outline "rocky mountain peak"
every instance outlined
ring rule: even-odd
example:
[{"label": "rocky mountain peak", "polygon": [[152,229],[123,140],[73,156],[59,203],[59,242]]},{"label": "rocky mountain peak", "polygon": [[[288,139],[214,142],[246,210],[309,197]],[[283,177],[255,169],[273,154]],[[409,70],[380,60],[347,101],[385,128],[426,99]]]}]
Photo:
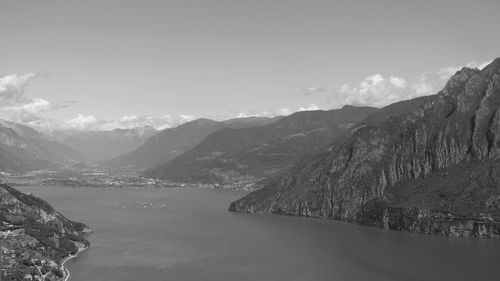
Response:
[{"label": "rocky mountain peak", "polygon": [[496,58],[494,60],[481,70],[481,72],[489,72],[498,73],[498,72],[500,68],[500,57]]},{"label": "rocky mountain peak", "polygon": [[[477,69],[464,68],[452,76],[442,91],[426,100],[418,108],[371,123],[362,122],[342,144],[334,146],[310,161],[298,163],[288,172],[271,182],[263,189],[255,192],[231,205],[232,210],[250,212],[266,212],[295,215],[324,217],[380,226],[415,231],[424,218],[427,229],[449,236],[456,224],[439,225],[439,230],[430,225],[436,221],[430,214],[436,212],[460,216],[464,220],[484,215],[492,220],[500,220],[500,114],[500,60],[496,59],[481,71]],[[494,236],[500,234],[500,225],[485,223],[486,230],[482,234],[472,228],[458,235]],[[398,221],[384,221],[385,213],[397,212]]]}]

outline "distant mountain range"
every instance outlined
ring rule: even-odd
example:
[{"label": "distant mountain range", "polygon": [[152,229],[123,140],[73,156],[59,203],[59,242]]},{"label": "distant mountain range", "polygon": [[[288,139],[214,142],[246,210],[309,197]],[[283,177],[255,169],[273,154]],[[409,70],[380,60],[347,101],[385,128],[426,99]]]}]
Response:
[{"label": "distant mountain range", "polygon": [[80,162],[86,160],[85,156],[73,149],[65,145],[50,140],[41,133],[27,126],[3,120],[0,120],[0,169],[4,171],[25,172],[35,170],[54,168],[63,165],[68,165]]},{"label": "distant mountain range", "polygon": [[282,117],[278,116],[273,118],[261,117],[253,117],[237,118],[219,122],[208,119],[199,119],[186,123],[174,128],[166,129],[151,137],[141,146],[135,150],[102,163],[115,167],[120,167],[127,166],[139,169],[145,169],[154,167],[167,162],[172,159],[195,146],[210,134],[218,130],[225,128],[242,128],[262,126],[275,122]]},{"label": "distant mountain range", "polygon": [[78,151],[84,155],[89,159],[96,162],[110,159],[138,148],[148,139],[159,132],[152,127],[147,126],[128,129],[119,129],[99,131],[70,130],[50,132],[49,137]]},{"label": "distant mountain range", "polygon": [[413,232],[460,236],[500,237],[500,58],[481,70],[464,68],[452,76],[442,91],[435,95],[398,102],[382,108],[346,106],[340,109],[325,111],[302,111],[283,117],[248,117],[219,121],[199,119],[159,132],[150,127],[104,131],[65,131],[42,133],[21,124],[0,120],[0,171],[19,173],[37,170],[94,162],[93,167],[120,168],[128,178],[127,172],[143,171],[143,180],[168,184],[176,183],[205,184],[212,186],[262,188],[231,204],[230,210],[240,212],[272,213],[326,218]]},{"label": "distant mountain range", "polygon": [[149,170],[144,174],[148,177],[164,179],[176,182],[191,183],[226,184],[251,184],[262,178],[282,170],[292,165],[295,161],[332,142],[343,136],[349,130],[352,125],[378,110],[376,108],[347,106],[341,109],[328,111],[305,111],[296,113],[265,126],[242,128],[227,127],[213,132],[194,148],[178,156],[174,159],[156,168]]},{"label": "distant mountain range", "polygon": [[31,171],[53,169],[85,163],[99,163],[114,167],[130,167],[134,169],[142,169],[154,167],[167,161],[179,154],[193,147],[211,133],[222,128],[242,128],[266,125],[280,119],[280,116],[275,118],[259,117],[253,117],[237,118],[219,122],[207,119],[199,119],[171,129],[167,129],[159,132],[151,127],[140,127],[129,129],[117,129],[105,131],[88,131],[76,130],[54,131],[41,133],[25,125],[4,120],[0,120],[0,171],[12,173],[25,173]]},{"label": "distant mountain range", "polygon": [[352,130],[342,143],[333,144],[306,161],[297,162],[293,167],[282,174],[269,180],[264,188],[258,190],[231,204],[230,211],[268,213],[326,218],[412,232],[459,236],[500,237],[500,57],[481,70],[464,68],[452,76],[442,91],[435,95],[395,104],[382,109],[354,126]]}]

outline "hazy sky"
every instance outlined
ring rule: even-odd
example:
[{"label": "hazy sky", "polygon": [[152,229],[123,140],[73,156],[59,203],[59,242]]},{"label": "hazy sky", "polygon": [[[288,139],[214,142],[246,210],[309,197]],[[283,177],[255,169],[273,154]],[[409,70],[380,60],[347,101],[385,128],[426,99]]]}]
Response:
[{"label": "hazy sky", "polygon": [[134,115],[170,116],[175,124],[182,115],[218,118],[249,114],[279,114],[308,108],[335,109],[344,103],[382,105],[402,98],[416,96],[435,89],[457,67],[474,62],[473,67],[500,55],[500,15],[500,1],[409,1],[399,0],[333,1],[222,0],[178,1],[80,0],[50,1],[0,0],[0,106],[17,118],[25,112],[33,114],[31,121],[39,117],[77,122],[94,122],[98,119],[132,120]]}]

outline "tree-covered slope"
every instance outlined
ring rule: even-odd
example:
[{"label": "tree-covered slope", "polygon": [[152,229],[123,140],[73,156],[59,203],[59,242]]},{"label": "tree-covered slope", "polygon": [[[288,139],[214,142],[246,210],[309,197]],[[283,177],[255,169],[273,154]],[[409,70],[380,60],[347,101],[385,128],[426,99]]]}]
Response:
[{"label": "tree-covered slope", "polygon": [[170,180],[175,182],[219,184],[251,184],[263,178],[289,167],[293,162],[338,139],[350,130],[351,126],[377,110],[376,108],[347,106],[341,109],[326,111],[308,111],[298,112],[266,126],[237,129],[225,128],[211,134],[197,146],[163,165],[146,172],[146,176]]}]

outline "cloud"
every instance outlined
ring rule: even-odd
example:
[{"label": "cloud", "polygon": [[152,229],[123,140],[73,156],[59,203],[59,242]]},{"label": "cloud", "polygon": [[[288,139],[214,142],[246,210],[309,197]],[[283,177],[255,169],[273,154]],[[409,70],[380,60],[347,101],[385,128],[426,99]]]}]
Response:
[{"label": "cloud", "polygon": [[[385,75],[378,73],[368,76],[357,84],[353,86],[345,84],[338,88],[318,87],[307,87],[301,90],[301,94],[307,96],[317,95],[308,99],[313,102],[306,106],[292,107],[284,107],[280,109],[257,110],[253,109],[243,113],[234,112],[229,116],[219,116],[215,119],[219,120],[240,117],[258,116],[273,117],[279,115],[287,116],[297,111],[317,110],[321,108],[339,108],[345,105],[363,105],[381,107],[399,101],[437,93],[452,75],[463,67],[455,66],[446,66],[433,71],[427,71],[418,76],[411,78],[403,78],[397,75]],[[160,116],[138,115],[128,115],[116,120],[100,119],[92,115],[79,114],[66,120],[53,120],[41,117],[43,112],[71,106],[75,101],[50,102],[42,98],[31,98],[25,95],[25,91],[32,80],[41,76],[31,72],[23,75],[13,74],[0,77],[0,118],[30,125],[41,130],[71,129],[80,130],[109,130],[119,128],[129,128],[149,126],[159,129],[171,128],[196,118],[190,115],[164,115]],[[492,61],[480,62],[473,61],[466,64],[467,67],[482,69]]]},{"label": "cloud", "polygon": [[270,118],[278,116],[287,116],[295,112],[308,111],[320,110],[321,109],[317,104],[311,103],[306,106],[302,106],[295,108],[284,107],[276,110],[274,109],[270,109],[262,111],[255,109],[248,110],[247,112],[241,112],[236,114],[226,115],[222,115],[214,117],[215,120],[225,120],[234,118],[257,117],[270,117]]},{"label": "cloud", "polygon": [[312,103],[310,103],[309,106],[305,107],[299,107],[299,111],[310,111],[319,110],[319,107],[316,105]]},{"label": "cloud", "polygon": [[493,59],[488,61],[483,62],[479,62],[475,61],[469,62],[466,66],[470,68],[476,68],[480,70],[481,70],[492,62],[493,62]]},{"label": "cloud", "polygon": [[266,117],[285,116],[290,114],[294,112],[295,111],[285,107],[286,108],[276,109],[278,110],[273,109],[261,110],[254,109],[250,109],[245,112],[242,112],[234,111],[230,114],[226,115],[221,115],[210,117],[216,120],[225,120],[234,118],[257,117]]},{"label": "cloud", "polygon": [[23,75],[13,74],[4,76],[0,78],[0,118],[2,118],[21,123],[33,122],[42,118],[39,113],[46,111],[66,107],[74,103],[74,101],[65,101],[54,104],[42,98],[32,98],[25,95],[25,90],[29,85],[32,80],[40,76],[32,72],[31,72]]},{"label": "cloud", "polygon": [[31,80],[36,77],[35,73],[30,72],[24,75],[13,74],[4,76],[5,77],[0,78],[0,92],[2,93],[2,97],[3,97],[3,93],[7,92],[14,93],[18,92],[22,92],[29,82]]},{"label": "cloud", "polygon": [[129,128],[149,126],[159,129],[163,129],[176,126],[192,120],[196,117],[189,115],[165,115],[157,117],[151,116],[128,115],[116,120],[99,119],[92,115],[79,114],[72,118],[65,120],[55,120],[44,118],[41,113],[51,110],[54,110],[70,106],[77,102],[69,100],[52,103],[45,99],[41,98],[32,98],[25,95],[25,91],[32,80],[41,76],[31,72],[23,75],[13,74],[0,77],[0,118],[32,126],[37,129],[42,130],[58,130],[62,129],[85,130],[109,130],[119,128]]},{"label": "cloud", "polygon": [[406,86],[406,81],[402,78],[391,76],[389,81],[390,83],[390,84],[399,89],[404,89]]},{"label": "cloud", "polygon": [[160,130],[177,126],[186,122],[192,121],[196,118],[191,115],[165,115],[157,117],[153,116],[145,115],[140,116],[136,115],[132,115],[124,116],[117,120],[99,119],[92,115],[78,114],[76,117],[60,121],[48,120],[44,120],[40,122],[36,122],[31,125],[41,130],[97,130],[95,131],[103,130],[126,129],[149,126],[154,128]]},{"label": "cloud", "polygon": [[168,114],[160,116],[140,115],[142,116],[135,115],[125,116],[118,120],[108,122],[100,128],[102,129],[129,128],[149,126],[153,127],[160,130],[177,126],[186,122],[196,119],[196,117],[191,115],[173,115]]},{"label": "cloud", "polygon": [[352,105],[366,105],[380,107],[394,102],[400,100],[408,98],[412,96],[411,92],[405,79],[395,76],[390,76],[389,78],[385,78],[382,74],[375,74],[365,78],[357,87],[352,87],[346,84],[341,86],[338,90],[333,92],[328,102],[335,109],[347,104]]},{"label": "cloud", "polygon": [[234,118],[257,117],[270,117],[283,116],[287,116],[295,112],[302,111],[308,111],[317,110],[321,109],[315,104],[311,103],[307,106],[303,106],[293,109],[288,107],[284,107],[276,110],[274,109],[270,109],[262,111],[255,109],[251,109],[246,112],[242,112],[234,114],[228,115],[222,115],[214,117],[215,120],[225,120]]},{"label": "cloud", "polygon": [[[330,90],[330,96],[327,102],[332,108],[338,108],[344,105],[358,105],[382,107],[392,103],[421,96],[434,94],[441,90],[452,75],[462,68],[458,66],[445,66],[433,72],[427,71],[420,75],[414,78],[409,80],[396,76],[385,77],[381,74],[374,74],[367,77],[355,87],[345,84],[335,90]],[[477,62],[473,61],[465,65],[468,67],[482,69],[492,61],[482,62]]]},{"label": "cloud", "polygon": [[52,106],[47,100],[39,98],[36,98],[26,103],[13,106],[8,106],[3,108],[4,110],[11,111],[16,111],[20,112],[25,111],[35,114],[42,111],[48,110],[52,108]]},{"label": "cloud", "polygon": [[84,130],[82,129],[86,129],[91,126],[95,125],[100,122],[94,116],[90,115],[85,116],[85,115],[79,113],[76,117],[65,121],[65,125],[66,125],[70,128]]},{"label": "cloud", "polygon": [[291,114],[292,112],[293,111],[288,108],[282,108],[278,110],[278,114],[276,115],[286,116]]},{"label": "cloud", "polygon": [[0,107],[8,106],[12,106],[26,103],[31,101],[30,99],[24,96],[24,89],[28,86],[30,81],[37,76],[33,73],[28,73],[24,75],[13,74],[4,76],[0,78]]},{"label": "cloud", "polygon": [[326,93],[328,92],[328,89],[325,87],[310,87],[302,89],[301,94],[307,96],[319,94]]}]

